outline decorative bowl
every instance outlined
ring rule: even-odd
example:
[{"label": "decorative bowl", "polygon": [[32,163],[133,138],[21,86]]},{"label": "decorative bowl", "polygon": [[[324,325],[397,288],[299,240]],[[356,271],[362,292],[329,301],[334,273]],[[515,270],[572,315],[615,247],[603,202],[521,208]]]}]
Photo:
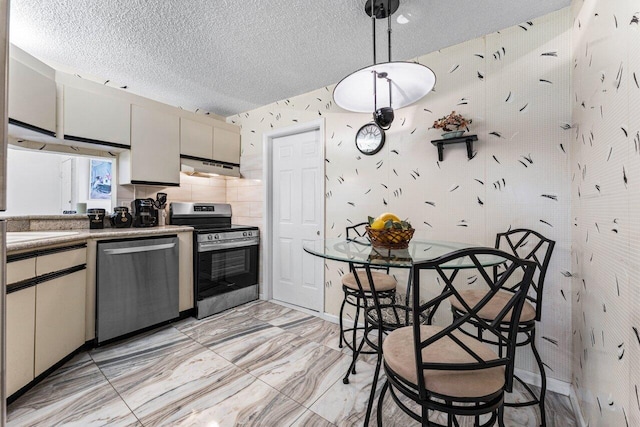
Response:
[{"label": "decorative bowl", "polygon": [[367,225],[365,229],[373,247],[380,247],[388,249],[402,249],[407,248],[409,243],[413,236],[415,229],[412,228],[404,230],[400,229],[373,229]]}]

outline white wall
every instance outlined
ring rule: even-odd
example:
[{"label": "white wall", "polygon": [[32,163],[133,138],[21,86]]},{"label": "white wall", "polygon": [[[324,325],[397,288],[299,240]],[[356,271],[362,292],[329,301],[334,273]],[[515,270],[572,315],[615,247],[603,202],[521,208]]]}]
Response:
[{"label": "white wall", "polygon": [[[572,133],[564,127],[571,123],[570,92],[570,12],[567,8],[524,24],[419,57],[418,61],[431,67],[437,75],[436,89],[416,104],[398,111],[383,150],[374,156],[364,156],[357,151],[353,140],[357,129],[372,119],[369,114],[348,113],[333,104],[331,86],[227,118],[242,127],[242,174],[250,179],[249,184],[232,189],[235,200],[262,205],[262,137],[265,132],[321,118],[325,119],[326,187],[326,238],[342,236],[346,225],[365,221],[368,216],[390,211],[412,221],[418,238],[459,241],[493,246],[496,232],[516,227],[532,228],[557,242],[547,276],[542,322],[538,330],[538,347],[546,364],[548,376],[568,382],[571,378],[571,281],[562,274],[570,269],[570,198],[568,144]],[[474,147],[475,157],[467,161],[464,145],[445,149],[443,162],[438,161],[436,148],[429,142],[440,137],[440,131],[431,129],[433,121],[455,109],[474,121],[469,130],[480,138]],[[343,264],[328,261],[325,276],[325,311],[337,315],[342,297],[340,276],[346,269]],[[526,350],[519,353],[518,367],[535,371],[532,356]],[[261,219],[254,217],[254,223],[261,224]]]},{"label": "white wall", "polygon": [[636,0],[574,0],[572,4],[573,16],[573,77],[572,92],[574,129],[571,144],[572,219],[573,329],[573,382],[586,424],[590,426],[640,426],[640,404],[638,387],[640,382],[640,245],[640,58],[640,2]]}]

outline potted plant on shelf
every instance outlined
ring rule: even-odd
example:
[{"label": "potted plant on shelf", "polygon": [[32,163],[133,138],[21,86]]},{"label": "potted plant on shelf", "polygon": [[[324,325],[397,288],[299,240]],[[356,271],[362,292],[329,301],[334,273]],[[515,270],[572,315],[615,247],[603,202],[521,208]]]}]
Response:
[{"label": "potted plant on shelf", "polygon": [[[434,120],[433,128],[443,130],[442,138],[446,139],[451,138],[462,136],[464,132],[468,125],[472,123],[472,120],[464,118],[462,115],[458,114],[453,110],[450,114],[443,117],[435,121]],[[464,128],[462,130],[459,128]]]}]

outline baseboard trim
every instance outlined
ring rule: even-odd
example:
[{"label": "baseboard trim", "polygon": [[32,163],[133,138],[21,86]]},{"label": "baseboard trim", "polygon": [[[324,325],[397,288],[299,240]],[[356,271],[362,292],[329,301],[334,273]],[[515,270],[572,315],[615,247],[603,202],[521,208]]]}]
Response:
[{"label": "baseboard trim", "polygon": [[570,386],[570,394],[569,396],[573,411],[577,420],[579,427],[587,427],[587,424],[584,419],[582,413],[577,395],[575,388],[572,383]]},{"label": "baseboard trim", "polygon": [[300,311],[304,313],[322,318],[323,318],[323,316],[320,312],[312,310],[291,304],[273,299],[269,300],[266,300],[266,301],[292,309]]},{"label": "baseboard trim", "polygon": [[[566,396],[569,396],[571,387],[570,383],[556,379],[547,377],[547,390]],[[528,384],[540,387],[542,382],[539,374],[517,368],[513,371],[521,380]]]}]

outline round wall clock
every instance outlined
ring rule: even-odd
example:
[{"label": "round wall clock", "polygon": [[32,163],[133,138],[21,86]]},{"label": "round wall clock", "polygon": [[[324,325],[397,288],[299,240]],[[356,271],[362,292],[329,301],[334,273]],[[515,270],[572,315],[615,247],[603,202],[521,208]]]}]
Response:
[{"label": "round wall clock", "polygon": [[385,132],[374,122],[363,125],[358,131],[355,138],[355,142],[356,146],[360,152],[366,155],[371,155],[375,154],[381,150],[385,141]]}]

